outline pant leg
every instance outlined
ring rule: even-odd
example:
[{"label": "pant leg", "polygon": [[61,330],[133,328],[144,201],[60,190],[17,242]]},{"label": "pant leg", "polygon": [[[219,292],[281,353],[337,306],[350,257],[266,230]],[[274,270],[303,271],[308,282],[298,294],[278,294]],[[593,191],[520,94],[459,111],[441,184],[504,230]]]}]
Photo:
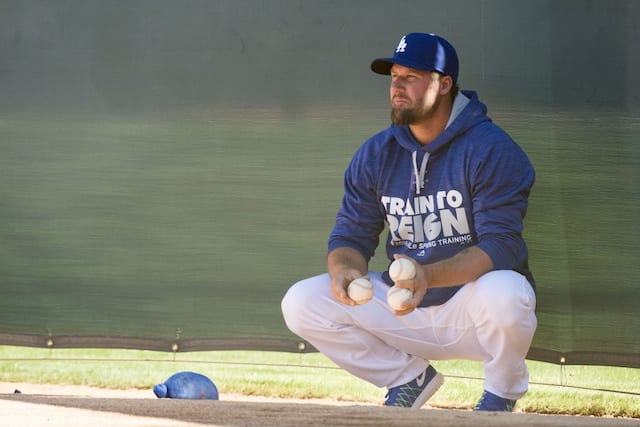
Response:
[{"label": "pant leg", "polygon": [[526,355],[530,347],[537,325],[535,313],[536,298],[533,289],[524,276],[512,271],[502,270],[488,273],[466,287],[469,292],[468,303],[468,312],[475,329],[477,340],[486,353],[483,363],[485,375],[484,389],[504,398],[517,400],[526,394],[529,376],[525,361]]},{"label": "pant leg", "polygon": [[444,305],[415,310],[423,314],[425,323],[431,322],[435,339],[440,346],[434,350],[431,346],[425,347],[425,356],[433,360],[452,359],[482,361],[485,375],[484,389],[504,398],[516,400],[520,398],[527,392],[529,376],[525,361],[537,324],[535,313],[536,298],[533,289],[524,276],[516,272],[508,270],[500,270],[487,273],[475,281],[464,286]]},{"label": "pant leg", "polygon": [[[335,300],[330,292],[330,275],[324,274],[303,280],[293,285],[288,291],[282,301],[282,309],[285,321],[290,330],[310,343],[326,356],[342,368],[356,376],[380,387],[391,387],[405,383],[415,378],[428,366],[428,361],[406,353],[387,343],[374,334],[365,326],[373,319],[378,319],[386,325],[397,324],[396,318],[386,305],[386,291],[389,287],[382,282],[379,274],[369,273],[374,289],[374,299],[368,303],[354,307],[347,306]],[[401,325],[397,325],[395,329],[402,329]]]}]

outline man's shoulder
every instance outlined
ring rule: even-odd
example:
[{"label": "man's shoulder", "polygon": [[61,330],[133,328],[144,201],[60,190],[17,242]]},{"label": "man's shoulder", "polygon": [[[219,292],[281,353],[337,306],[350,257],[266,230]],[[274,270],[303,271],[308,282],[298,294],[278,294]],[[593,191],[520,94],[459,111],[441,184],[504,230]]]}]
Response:
[{"label": "man's shoulder", "polygon": [[388,147],[396,142],[396,140],[391,128],[392,127],[388,127],[379,131],[368,138],[364,142],[360,147],[360,151],[368,152],[376,155],[379,151],[387,149]]},{"label": "man's shoulder", "polygon": [[510,140],[511,138],[509,134],[499,125],[489,119],[490,120],[481,121],[472,126],[468,129],[468,133],[470,133],[477,137],[482,136],[505,139]]},{"label": "man's shoulder", "polygon": [[390,126],[386,128],[379,131],[368,138],[365,142],[365,144],[373,144],[371,145],[379,144],[383,144],[387,143],[391,140],[395,139],[393,132]]},{"label": "man's shoulder", "polygon": [[458,139],[461,144],[472,150],[479,150],[483,152],[497,150],[519,150],[520,148],[517,143],[507,131],[497,124],[489,120],[476,124],[468,129]]}]

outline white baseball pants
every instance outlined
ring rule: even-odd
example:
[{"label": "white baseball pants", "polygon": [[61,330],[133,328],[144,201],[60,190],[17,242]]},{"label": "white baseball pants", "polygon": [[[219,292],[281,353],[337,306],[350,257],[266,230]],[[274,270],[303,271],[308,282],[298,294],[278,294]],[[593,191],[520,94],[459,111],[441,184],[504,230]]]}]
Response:
[{"label": "white baseball pants", "polygon": [[528,372],[525,361],[537,324],[535,313],[536,298],[532,288],[523,275],[509,270],[491,271],[461,288],[449,301],[442,305],[416,309],[412,313],[396,317],[386,303],[387,285],[382,282],[380,273],[368,272],[374,287],[374,299],[366,304],[352,307],[339,303],[330,294],[330,275],[324,274],[300,281],[289,289],[282,302],[283,315],[289,329],[312,344],[322,353],[348,372],[379,387],[394,387],[411,381],[427,367],[430,360],[464,359],[483,362],[485,376],[484,389],[504,398],[517,400],[528,390]]}]

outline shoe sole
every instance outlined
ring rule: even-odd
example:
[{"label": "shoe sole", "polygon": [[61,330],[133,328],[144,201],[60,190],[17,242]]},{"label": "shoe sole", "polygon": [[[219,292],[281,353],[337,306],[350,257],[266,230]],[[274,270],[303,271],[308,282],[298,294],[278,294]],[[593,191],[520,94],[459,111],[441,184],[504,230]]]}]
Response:
[{"label": "shoe sole", "polygon": [[417,410],[421,408],[438,390],[442,385],[444,381],[443,374],[437,373],[429,382],[422,392],[420,393],[411,407],[411,409]]}]

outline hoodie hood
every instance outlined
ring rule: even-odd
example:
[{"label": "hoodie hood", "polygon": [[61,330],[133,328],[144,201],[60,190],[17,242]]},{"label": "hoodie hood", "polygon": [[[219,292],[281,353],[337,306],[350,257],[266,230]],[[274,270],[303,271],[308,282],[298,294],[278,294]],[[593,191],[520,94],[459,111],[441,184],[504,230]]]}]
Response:
[{"label": "hoodie hood", "polygon": [[[413,136],[408,126],[399,126],[392,124],[390,128],[394,136],[400,145],[407,150],[412,152],[418,150],[433,154],[448,144],[457,136],[465,132],[472,127],[482,122],[491,120],[487,115],[487,110],[486,105],[479,101],[476,91],[460,91],[456,98],[456,102],[460,96],[468,97],[468,101],[462,110],[458,112],[458,116],[450,120],[449,124],[441,134],[434,140],[430,143],[424,146],[417,142]],[[453,114],[457,113],[454,106]]]},{"label": "hoodie hood", "polygon": [[398,143],[405,149],[412,152],[412,164],[415,180],[415,195],[420,195],[425,184],[425,177],[430,156],[450,143],[453,139],[462,134],[472,127],[479,123],[490,120],[486,114],[487,110],[486,106],[480,102],[476,93],[472,91],[461,91],[456,97],[452,108],[452,112],[446,128],[437,138],[427,145],[422,145],[416,141],[408,126],[399,126],[392,124],[390,128]]}]

